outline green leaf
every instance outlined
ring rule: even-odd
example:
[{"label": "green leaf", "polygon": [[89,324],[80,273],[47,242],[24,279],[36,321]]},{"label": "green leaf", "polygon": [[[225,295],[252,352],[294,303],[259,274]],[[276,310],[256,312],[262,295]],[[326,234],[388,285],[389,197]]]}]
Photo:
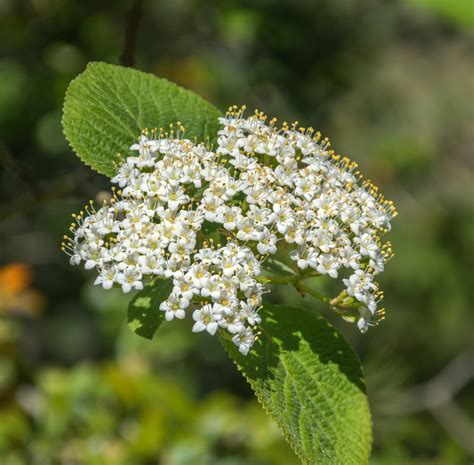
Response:
[{"label": "green leaf", "polygon": [[159,310],[160,303],[167,299],[173,288],[173,284],[171,279],[164,279],[158,278],[144,286],[144,289],[137,293],[130,303],[128,309],[128,325],[138,335],[148,339],[152,339],[153,335],[164,320],[165,316],[165,312]]},{"label": "green leaf", "polygon": [[167,129],[171,123],[181,122],[186,128],[185,137],[212,143],[217,136],[219,111],[199,96],[168,81],[147,73],[128,68],[102,63],[90,63],[84,72],[71,82],[66,93],[62,121],[65,137],[81,160],[99,172],[111,176],[117,171],[114,164],[130,154],[129,147],[140,135],[143,129],[163,128]]},{"label": "green leaf", "polygon": [[242,356],[232,342],[223,339],[223,345],[248,381],[268,414],[275,419],[285,436],[305,465],[360,465],[368,463],[371,445],[371,419],[365,389],[363,375],[358,358],[339,333],[320,316],[303,309],[271,305],[265,305],[260,312],[262,322],[259,329],[263,332],[247,356]]}]

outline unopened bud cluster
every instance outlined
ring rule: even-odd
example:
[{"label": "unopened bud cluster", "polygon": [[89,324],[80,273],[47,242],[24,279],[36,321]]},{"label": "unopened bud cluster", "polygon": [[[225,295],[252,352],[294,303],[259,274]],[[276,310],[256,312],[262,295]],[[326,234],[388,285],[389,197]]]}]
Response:
[{"label": "unopened bud cluster", "polygon": [[192,331],[226,332],[243,354],[247,353],[255,341],[264,286],[261,274],[268,256],[285,255],[297,272],[341,278],[345,287],[344,295],[361,314],[356,323],[363,332],[373,317],[382,313],[379,304],[381,293],[375,279],[392,253],[389,244],[382,245],[381,236],[390,229],[390,221],[396,214],[392,203],[384,200],[372,184],[362,180],[355,163],[334,154],[329,148],[329,143],[312,130],[284,124],[279,129],[260,112],[244,119],[242,110],[232,106],[225,118],[220,118],[221,127],[215,148],[183,138],[183,127],[166,134],[144,132],[138,143],[130,148],[139,153],[124,160],[112,182],[119,186],[112,199],[96,211],[92,205],[75,217],[76,223],[72,228],[73,237],[63,246],[70,252],[72,265],[84,262],[86,269],[96,268],[98,276],[95,282],[107,289],[119,284],[125,293],[138,288],[156,276],[171,278],[175,287],[160,307],[168,321],[191,313],[195,323]]}]

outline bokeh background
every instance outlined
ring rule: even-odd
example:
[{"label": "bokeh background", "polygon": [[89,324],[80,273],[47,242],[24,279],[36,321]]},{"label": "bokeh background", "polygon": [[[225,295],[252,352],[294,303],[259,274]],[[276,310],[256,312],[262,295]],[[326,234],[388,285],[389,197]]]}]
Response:
[{"label": "bokeh background", "polygon": [[[396,202],[400,214],[390,235],[397,255],[389,264],[382,278],[388,312],[387,320],[364,335],[328,314],[359,354],[365,369],[375,428],[373,465],[461,465],[472,463],[474,444],[474,335],[473,310],[474,166],[472,152],[474,133],[473,39],[474,7],[472,0],[157,0],[145,0],[137,40],[135,66],[191,88],[224,110],[234,103],[258,108],[281,119],[314,126],[331,138],[335,150],[360,162],[362,171]],[[109,187],[108,180],[83,166],[68,147],[60,129],[61,106],[67,84],[93,59],[117,64],[122,54],[130,1],[0,0],[0,465],[290,465],[298,462],[274,425],[267,418],[215,338],[191,334],[189,321],[165,324],[151,343],[138,338],[125,325],[127,301],[119,291],[104,291],[92,286],[93,275],[71,266],[58,248],[74,211]],[[284,302],[315,306],[328,313],[321,303],[276,290]],[[332,289],[323,281],[316,284],[322,291]]]}]

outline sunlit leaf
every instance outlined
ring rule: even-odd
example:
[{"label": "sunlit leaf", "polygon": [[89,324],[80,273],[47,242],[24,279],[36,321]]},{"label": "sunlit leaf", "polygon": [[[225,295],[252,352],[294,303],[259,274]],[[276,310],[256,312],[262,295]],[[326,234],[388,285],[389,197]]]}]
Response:
[{"label": "sunlit leaf", "polygon": [[138,335],[148,339],[152,338],[158,328],[164,320],[164,312],[159,309],[160,304],[168,297],[172,290],[173,286],[172,280],[156,279],[145,286],[143,290],[136,294],[129,305],[128,312],[128,325]]},{"label": "sunlit leaf", "polygon": [[71,146],[81,160],[99,172],[111,176],[116,172],[116,163],[129,154],[129,147],[140,136],[142,129],[164,128],[169,130],[169,125],[180,121],[186,128],[185,134],[187,138],[213,142],[217,135],[219,111],[214,107],[196,94],[151,74],[124,67],[102,63],[90,63],[85,71],[72,81],[67,91],[64,104],[62,122],[65,135]]},{"label": "sunlit leaf", "polygon": [[263,321],[259,327],[261,335],[247,356],[243,356],[229,340],[223,340],[223,344],[252,387],[266,411],[274,418],[285,436],[305,465],[367,465],[371,446],[371,420],[360,363],[357,357],[339,333],[320,316],[302,309],[267,304],[260,312]]}]

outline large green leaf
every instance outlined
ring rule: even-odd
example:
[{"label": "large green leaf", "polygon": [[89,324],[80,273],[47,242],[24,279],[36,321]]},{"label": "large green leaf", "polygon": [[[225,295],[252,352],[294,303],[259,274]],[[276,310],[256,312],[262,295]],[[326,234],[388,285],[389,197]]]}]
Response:
[{"label": "large green leaf", "polygon": [[360,364],[357,357],[339,333],[322,317],[303,309],[271,305],[265,305],[260,312],[262,319],[260,327],[262,334],[247,356],[243,356],[229,340],[223,340],[223,344],[252,387],[266,411],[273,417],[304,464],[311,465],[367,465],[371,446],[371,419]]},{"label": "large green leaf", "polygon": [[84,162],[101,173],[112,176],[116,170],[114,163],[128,155],[130,145],[137,140],[143,129],[168,128],[171,123],[182,122],[186,129],[185,136],[200,141],[213,141],[216,137],[220,113],[216,108],[194,93],[153,75],[128,68],[102,63],[90,63],[85,71],[72,81],[66,93],[62,122],[65,136],[76,153]]},{"label": "large green leaf", "polygon": [[160,303],[167,299],[173,288],[173,284],[171,279],[164,279],[158,278],[144,286],[144,289],[137,293],[130,303],[128,309],[128,323],[130,328],[138,335],[151,340],[154,334],[165,318],[165,312],[159,310]]}]

